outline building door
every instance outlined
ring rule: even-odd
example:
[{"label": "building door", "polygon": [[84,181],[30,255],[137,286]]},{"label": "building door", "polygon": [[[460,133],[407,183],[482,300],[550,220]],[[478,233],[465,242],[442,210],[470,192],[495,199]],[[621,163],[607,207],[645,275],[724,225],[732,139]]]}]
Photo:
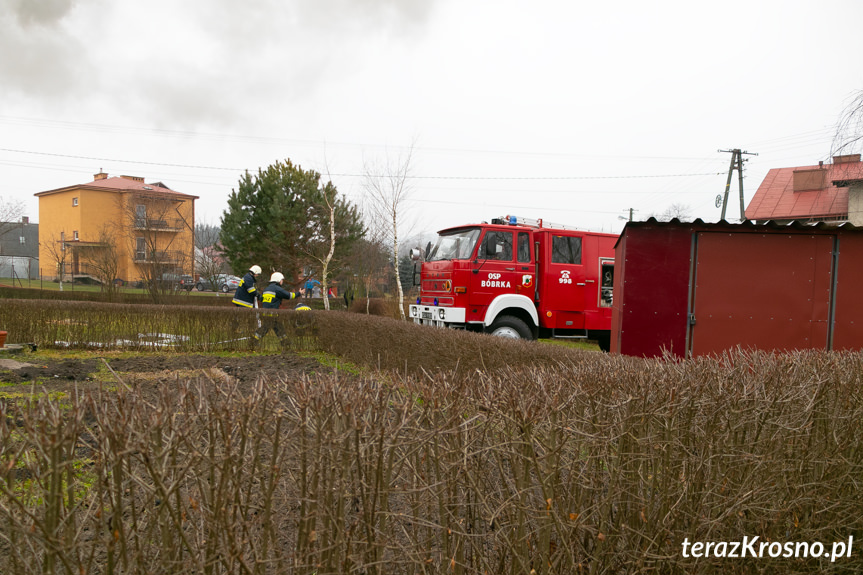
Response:
[{"label": "building door", "polygon": [[828,342],[834,237],[826,235],[701,232],[696,237],[694,269],[688,320],[687,349],[692,356],[717,353],[737,347],[776,350],[826,348]]}]

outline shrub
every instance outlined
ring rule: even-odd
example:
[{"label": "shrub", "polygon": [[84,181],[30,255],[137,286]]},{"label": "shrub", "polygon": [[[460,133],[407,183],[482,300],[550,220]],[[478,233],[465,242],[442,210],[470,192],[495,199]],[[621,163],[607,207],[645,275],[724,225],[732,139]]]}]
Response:
[{"label": "shrub", "polygon": [[[860,558],[684,558],[681,541],[741,542],[744,536],[769,542],[843,542],[863,531],[861,422],[863,417],[862,355],[812,352],[779,355],[736,352],[719,357],[682,361],[637,360],[597,353],[576,355],[565,361],[503,366],[491,373],[460,368],[411,376],[269,378],[248,390],[209,378],[187,378],[161,388],[155,399],[122,384],[114,394],[98,389],[69,398],[65,413],[51,400],[0,404],[0,571],[9,575],[61,572],[388,573],[842,573],[855,571]],[[483,342],[487,336],[461,334]]]}]

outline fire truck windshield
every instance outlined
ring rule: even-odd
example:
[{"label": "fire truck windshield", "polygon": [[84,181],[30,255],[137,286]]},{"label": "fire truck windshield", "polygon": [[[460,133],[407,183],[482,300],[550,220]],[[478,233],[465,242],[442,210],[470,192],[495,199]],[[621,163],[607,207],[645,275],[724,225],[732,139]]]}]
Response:
[{"label": "fire truck windshield", "polygon": [[467,228],[458,230],[443,232],[439,235],[435,244],[426,258],[426,261],[434,261],[458,259],[469,259],[474,250],[477,241],[480,234],[480,228]]}]

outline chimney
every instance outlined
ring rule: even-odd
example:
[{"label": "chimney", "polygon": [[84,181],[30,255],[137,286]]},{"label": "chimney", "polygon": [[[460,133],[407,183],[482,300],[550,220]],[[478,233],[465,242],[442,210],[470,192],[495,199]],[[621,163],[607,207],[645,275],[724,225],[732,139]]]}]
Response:
[{"label": "chimney", "polygon": [[826,185],[826,176],[827,170],[822,167],[815,169],[804,169],[794,170],[792,176],[793,178],[792,183],[794,192],[804,191],[819,190],[824,189]]},{"label": "chimney", "polygon": [[107,173],[103,172],[100,167],[100,172],[94,175],[94,181],[107,179],[108,175]]},{"label": "chimney", "polygon": [[842,155],[833,157],[833,164],[858,163],[861,161],[861,154],[851,154],[849,155]]}]

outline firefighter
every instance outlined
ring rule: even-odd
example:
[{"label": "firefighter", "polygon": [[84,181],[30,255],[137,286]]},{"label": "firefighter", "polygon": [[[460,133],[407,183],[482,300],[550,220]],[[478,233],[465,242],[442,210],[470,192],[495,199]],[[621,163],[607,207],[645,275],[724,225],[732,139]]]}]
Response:
[{"label": "firefighter", "polygon": [[[286,290],[281,286],[284,279],[283,273],[275,272],[271,276],[269,285],[263,290],[259,297],[261,302],[261,309],[268,310],[278,309],[283,299],[292,300],[297,298],[297,294]],[[261,314],[262,318],[261,326],[255,331],[254,336],[255,342],[259,341],[272,329],[284,347],[287,342],[287,333],[280,321],[277,313],[263,311]]]},{"label": "firefighter", "polygon": [[252,265],[242,279],[237,288],[232,302],[235,306],[249,308],[254,308],[257,295],[255,284],[257,276],[261,274],[261,268],[257,265]]}]

